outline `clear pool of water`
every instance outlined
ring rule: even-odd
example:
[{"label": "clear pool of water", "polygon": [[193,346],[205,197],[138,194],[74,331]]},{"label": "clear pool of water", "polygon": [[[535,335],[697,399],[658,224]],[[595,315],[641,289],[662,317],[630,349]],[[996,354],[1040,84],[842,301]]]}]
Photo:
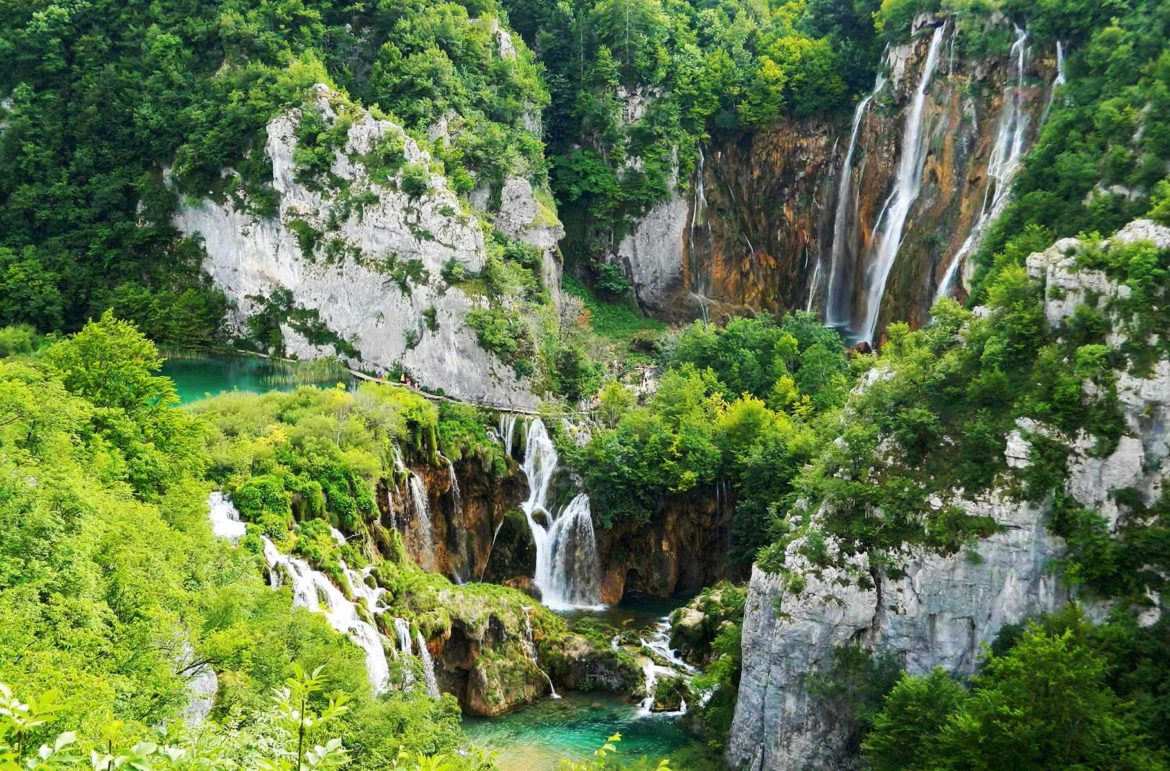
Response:
[{"label": "clear pool of water", "polygon": [[[497,763],[501,771],[554,771],[560,768],[560,760],[585,761],[615,732],[623,737],[618,744],[618,756],[625,762],[645,759],[652,769],[659,760],[693,744],[695,740],[676,715],[640,715],[637,704],[610,694],[590,694],[569,692],[560,699],[545,699],[498,718],[464,718],[464,730],[475,745],[497,751]],[[642,630],[652,626],[680,605],[680,600],[663,600],[645,597],[628,597],[620,604],[603,610],[571,611],[562,613],[570,622],[581,617],[596,618],[618,628]]]},{"label": "clear pool of water", "polygon": [[611,695],[568,693],[560,699],[546,699],[499,718],[464,718],[464,729],[473,743],[483,748],[497,751],[497,763],[501,771],[553,771],[558,768],[560,759],[585,761],[615,732],[623,737],[618,744],[618,754],[625,762],[644,757],[656,762],[691,743],[692,738],[678,719],[662,716],[639,716],[635,705]]},{"label": "clear pool of water", "polygon": [[340,382],[350,383],[350,376],[343,372],[330,373],[328,365],[317,363],[287,363],[255,357],[226,355],[194,358],[168,358],[163,365],[160,373],[174,380],[181,403],[185,403],[231,391],[262,393],[273,391],[290,391],[301,385],[333,386]]}]

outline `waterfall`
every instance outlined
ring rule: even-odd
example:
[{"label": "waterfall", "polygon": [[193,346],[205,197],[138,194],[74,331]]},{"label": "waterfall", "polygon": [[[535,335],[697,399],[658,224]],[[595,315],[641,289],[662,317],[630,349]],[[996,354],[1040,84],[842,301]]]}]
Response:
[{"label": "waterfall", "polygon": [[562,609],[597,605],[600,580],[600,567],[588,496],[580,492],[555,518],[550,511],[549,492],[559,461],[555,448],[542,420],[536,419],[529,424],[522,468],[529,484],[529,497],[521,506],[531,531],[537,554],[534,580],[542,593],[542,602],[548,607]]},{"label": "waterfall", "polygon": [[432,529],[432,524],[427,493],[425,485],[419,476],[413,472],[410,472],[408,482],[419,531],[422,539],[423,547],[428,563],[428,569],[434,570],[434,547]]},{"label": "waterfall", "polygon": [[523,648],[527,657],[535,667],[546,680],[550,690],[550,698],[559,699],[560,697],[557,693],[550,677],[545,670],[540,667],[534,640],[534,635],[531,620],[531,608],[526,605],[523,609],[525,620],[525,637],[521,642]]},{"label": "waterfall", "polygon": [[691,298],[696,301],[705,321],[707,317],[708,296],[711,290],[710,282],[700,263],[698,250],[695,245],[694,234],[697,228],[706,226],[706,218],[707,202],[705,196],[705,156],[699,144],[690,227],[688,233],[688,265],[690,277],[689,293]]},{"label": "waterfall", "polygon": [[468,554],[467,535],[464,519],[463,499],[454,465],[452,459],[442,456],[447,466],[450,490],[453,505],[452,520],[452,528],[456,541],[456,549],[460,559],[459,565],[453,570],[453,578],[457,584],[464,584],[469,578],[471,565]]},{"label": "waterfall", "polygon": [[365,652],[365,661],[370,682],[375,694],[384,692],[388,684],[389,668],[381,636],[375,627],[360,618],[356,605],[345,597],[324,574],[314,570],[303,560],[282,554],[267,537],[262,537],[264,556],[269,569],[270,584],[274,589],[280,587],[286,578],[291,585],[294,605],[304,607],[313,612],[324,613],[332,628],[346,635]]},{"label": "waterfall", "polygon": [[963,259],[974,250],[987,227],[997,218],[1007,204],[1012,180],[1022,161],[1028,125],[1028,118],[1024,101],[1024,81],[1027,59],[1027,31],[1016,26],[1016,37],[1011,49],[1011,56],[1015,60],[1016,74],[1014,85],[1007,88],[994,142],[986,170],[988,181],[979,215],[969,234],[951,260],[938,286],[935,302],[949,296]]},{"label": "waterfall", "polygon": [[1065,67],[1065,55],[1062,41],[1056,41],[1056,74],[1051,87],[1049,97],[1042,115],[1041,123],[1044,123],[1054,103],[1060,87],[1064,86],[1067,82]]},{"label": "waterfall", "polygon": [[[649,640],[640,637],[641,646],[649,649],[660,658],[668,662],[670,666],[662,666],[649,657],[643,667],[646,695],[640,704],[639,714],[646,715],[652,714],[657,683],[661,676],[693,675],[698,673],[697,669],[683,661],[669,645],[670,631],[669,617],[664,617],[656,622],[653,633]],[[678,711],[658,713],[665,716],[680,715],[685,714],[687,707],[685,700],[681,700]]]},{"label": "waterfall", "polygon": [[513,456],[514,452],[514,435],[517,422],[517,415],[513,413],[500,413],[499,420],[498,433],[503,443],[505,451],[508,456]]},{"label": "waterfall", "polygon": [[[852,255],[856,248],[852,241],[857,229],[850,226],[855,222],[857,203],[853,188],[853,161],[862,120],[876,96],[885,86],[884,76],[879,73],[872,91],[858,104],[853,117],[849,143],[842,167],[838,187],[831,252],[829,280],[825,298],[825,323],[830,326],[843,326],[848,324],[851,300],[851,283],[850,279]],[[810,310],[816,283],[810,290]]]},{"label": "waterfall", "polygon": [[238,511],[231,501],[219,491],[210,492],[208,501],[209,515],[214,535],[232,540],[233,542],[246,534],[246,526],[240,520]]},{"label": "waterfall", "polygon": [[894,188],[885,203],[874,229],[875,249],[866,271],[865,313],[863,327],[859,330],[862,340],[873,343],[887,282],[901,244],[904,230],[911,209],[919,194],[926,157],[924,140],[926,135],[925,112],[927,89],[937,69],[945,24],[934,29],[924,68],[907,116],[902,137],[899,162]]},{"label": "waterfall", "polygon": [[416,637],[419,650],[419,655],[423,663],[423,671],[428,694],[433,697],[438,698],[440,694],[435,671],[435,665],[424,638],[419,630]]}]

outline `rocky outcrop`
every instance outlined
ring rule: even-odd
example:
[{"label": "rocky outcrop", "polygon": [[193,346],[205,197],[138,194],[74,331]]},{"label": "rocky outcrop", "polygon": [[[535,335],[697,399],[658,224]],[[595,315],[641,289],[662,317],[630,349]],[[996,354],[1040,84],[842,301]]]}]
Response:
[{"label": "rocky outcrop", "polygon": [[[453,265],[472,275],[483,269],[487,255],[481,218],[488,216],[467,209],[442,175],[426,171],[425,190],[414,189],[405,182],[405,169],[428,170],[434,164],[429,152],[391,121],[377,119],[320,85],[315,100],[304,109],[318,110],[328,126],[342,117],[349,125],[325,175],[335,183],[313,183],[298,166],[298,130],[304,111],[294,110],[276,117],[268,126],[266,152],[273,165],[272,187],[280,199],[277,215],[263,218],[238,209],[230,202],[202,201],[181,206],[173,222],[182,233],[201,237],[207,254],[204,267],[234,305],[230,324],[242,334],[250,317],[266,313],[278,315],[287,354],[307,358],[336,351],[352,364],[372,369],[402,365],[420,381],[465,399],[504,405],[532,406],[536,399],[508,366],[480,347],[464,318],[486,301],[444,281],[443,274]],[[532,241],[545,255],[545,280],[554,292],[559,285],[559,268],[553,249],[560,232],[554,213],[540,204],[528,180],[509,179],[495,219],[503,231]],[[306,318],[311,318],[316,329],[307,329]]]},{"label": "rocky outcrop", "polygon": [[618,602],[626,591],[635,591],[658,597],[669,597],[679,593],[692,592],[716,582],[726,575],[725,555],[730,542],[730,525],[734,510],[732,491],[722,483],[719,487],[683,496],[673,496],[664,502],[659,512],[646,524],[619,523],[612,529],[597,529],[598,551],[602,558],[601,601],[610,604]]},{"label": "rocky outcrop", "polygon": [[[1045,529],[1049,504],[1031,505],[998,488],[973,498],[956,492],[950,501],[970,514],[991,517],[999,527],[994,535],[949,556],[914,549],[903,555],[901,573],[895,576],[869,564],[864,555],[844,556],[830,540],[828,559],[814,564],[802,554],[803,538],[787,547],[785,577],[754,570],[750,583],[743,628],[743,672],[727,757],[731,765],[755,770],[845,767],[853,738],[849,723],[821,707],[806,686],[806,675],[829,666],[835,647],[852,644],[894,655],[911,674],[920,674],[938,666],[958,675],[973,673],[982,648],[1005,626],[1063,605],[1069,597],[1054,573],[1052,561],[1062,554],[1063,542]],[[1039,436],[1064,442],[1070,451],[1064,490],[1081,506],[1099,511],[1115,526],[1120,515],[1113,493],[1126,489],[1149,505],[1157,500],[1170,470],[1164,427],[1170,418],[1170,362],[1163,358],[1147,373],[1115,372],[1127,432],[1111,452],[1101,457],[1090,436],[1065,437],[1035,421],[1020,420],[1008,439],[1005,457],[1010,468],[1026,468],[1032,461],[1031,442]],[[1101,272],[1079,268],[1073,252],[1079,243],[1067,239],[1028,259],[1028,271],[1044,288],[1046,319],[1057,335],[1080,302],[1093,302],[1108,315],[1112,302],[1128,292]],[[1170,230],[1140,221],[1121,231],[1112,242],[1148,240],[1170,248]],[[1128,321],[1122,314],[1110,316],[1117,342],[1125,337]]]},{"label": "rocky outcrop", "polygon": [[[532,577],[535,567],[535,551],[530,532],[517,505],[527,497],[527,484],[514,465],[499,479],[474,456],[453,464],[452,469],[420,462],[410,464],[407,472],[415,476],[422,499],[417,501],[409,479],[386,479],[379,482],[377,498],[380,514],[381,546],[386,551],[386,537],[390,530],[399,530],[407,554],[416,564],[458,582],[483,581],[502,583],[520,577]],[[425,515],[417,509],[424,500],[426,507]]]},{"label": "rocky outcrop", "polygon": [[743,631],[743,670],[728,755],[733,766],[754,769],[835,768],[847,757],[852,735],[835,714],[820,707],[805,685],[806,675],[830,666],[836,647],[859,642],[870,649],[891,653],[913,674],[922,674],[937,665],[957,674],[973,672],[983,643],[990,642],[1005,624],[1017,623],[1034,614],[1056,608],[1066,597],[1046,564],[1060,552],[1060,542],[1044,530],[1045,511],[998,497],[967,502],[967,511],[993,517],[1002,531],[964,552],[945,557],[921,553],[906,559],[904,577],[892,579],[877,571],[871,588],[858,587],[857,576],[871,574],[863,556],[844,568],[817,569],[797,554],[801,541],[791,544],[788,556],[793,572],[804,577],[805,585],[799,593],[787,591],[784,579],[755,569],[749,586]]}]

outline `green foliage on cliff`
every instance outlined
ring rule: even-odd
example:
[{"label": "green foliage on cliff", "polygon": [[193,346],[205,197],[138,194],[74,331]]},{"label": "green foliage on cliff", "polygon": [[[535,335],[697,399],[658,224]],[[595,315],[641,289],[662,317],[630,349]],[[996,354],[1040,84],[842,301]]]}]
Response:
[{"label": "green foliage on cliff", "polygon": [[[512,23],[535,51],[546,70],[551,103],[544,117],[554,191],[570,236],[570,256],[597,258],[609,253],[635,218],[688,183],[695,169],[700,145],[713,135],[768,125],[779,118],[808,116],[841,108],[870,82],[880,50],[871,19],[877,0],[846,4],[825,0],[783,4],[722,0],[702,3],[655,0],[598,0],[555,4],[540,0],[505,0]],[[590,265],[595,279],[604,279],[601,264]]]},{"label": "green foliage on cliff", "polygon": [[[1112,593],[1139,598],[1152,579],[1124,555],[1164,562],[1153,554],[1164,532],[1160,505],[1147,508],[1132,498],[1134,528],[1109,535],[1092,512],[1080,514],[1063,493],[1067,457],[1074,438],[1084,431],[1091,456],[1109,455],[1125,431],[1114,372],[1129,370],[1141,376],[1163,348],[1149,332],[1165,323],[1135,309],[1161,303],[1168,256],[1139,244],[1113,247],[1103,255],[1091,244],[1077,258],[1085,267],[1103,264],[1145,298],[1132,308],[1125,299],[1099,310],[1084,305],[1061,326],[1050,329],[1045,320],[1042,293],[1021,267],[1004,268],[989,287],[986,311],[976,316],[948,300],[936,304],[932,324],[913,333],[903,324],[890,325],[889,339],[860,393],[850,399],[814,463],[799,476],[796,495],[808,503],[792,513],[806,523],[813,510],[822,509],[815,526],[846,554],[867,553],[871,563],[897,568],[903,546],[915,543],[950,554],[995,530],[993,521],[968,514],[950,502],[960,489],[967,500],[994,486],[1037,503],[1056,493],[1052,528],[1071,542],[1065,578]],[[1018,428],[1034,448],[1026,469],[1009,469],[1004,456],[1007,435]],[[799,526],[765,553],[762,563],[770,570],[781,570],[790,537],[808,533]],[[1106,345],[1109,330],[1122,331],[1128,342],[1119,350]],[[830,559],[807,542],[804,554],[818,564]]]},{"label": "green foliage on cliff", "polygon": [[649,522],[669,500],[691,495],[715,496],[715,487],[731,485],[736,499],[730,567],[741,572],[749,566],[757,549],[771,541],[770,527],[799,467],[809,460],[816,444],[812,423],[825,411],[842,402],[849,380],[842,342],[836,332],[824,328],[806,313],[775,320],[769,317],[735,319],[723,328],[698,322],[684,329],[667,347],[664,375],[644,405],[635,406],[619,384],[608,386],[600,399],[599,414],[605,423],[584,447],[569,449],[570,460],[582,474],[603,527]]},{"label": "green foliage on cliff", "polygon": [[920,677],[903,676],[887,697],[864,743],[864,756],[875,769],[1115,768],[1152,769],[1167,767],[1170,705],[1166,695],[1167,622],[1144,628],[1127,619],[1115,619],[1101,626],[1090,625],[1075,608],[1018,629],[1006,629],[976,676],[960,685],[940,669]]},{"label": "green foliage on cliff", "polygon": [[1068,83],[1059,89],[1038,140],[1013,183],[1013,199],[983,241],[976,258],[981,269],[973,299],[984,302],[995,275],[1058,238],[1086,233],[1109,233],[1156,207],[1158,184],[1166,179],[1170,148],[1170,54],[1165,45],[1170,29],[1170,5],[1164,0],[1117,0],[1102,3],[1065,0],[1039,3],[1007,1],[1003,10],[1027,20],[1031,43],[1054,47],[1061,40],[1067,52]]},{"label": "green foliage on cliff", "polygon": [[[263,578],[259,554],[213,537],[207,519],[208,474],[226,475],[248,464],[275,480],[290,445],[275,430],[261,438],[242,435],[234,446],[222,431],[228,425],[247,430],[238,410],[214,427],[205,416],[177,410],[171,381],[157,376],[158,352],[132,326],[108,315],[71,338],[52,343],[37,353],[0,359],[0,555],[0,678],[27,702],[53,706],[54,724],[28,723],[17,732],[21,758],[68,728],[77,738],[61,745],[62,755],[118,751],[152,756],[153,767],[168,768],[174,763],[139,742],[162,743],[161,725],[171,726],[166,741],[219,768],[258,768],[261,758],[276,759],[297,745],[282,726],[283,707],[271,697],[300,667],[307,672],[323,666],[319,690],[307,698],[318,713],[334,698],[346,694],[348,707],[322,734],[309,734],[310,746],[338,737],[352,758],[349,768],[387,768],[402,750],[432,754],[454,750],[462,741],[454,704],[404,694],[373,699],[360,651],[330,629],[323,616],[293,608],[288,590],[272,591]],[[325,438],[353,428],[322,408],[321,420],[290,421],[286,436],[322,464],[313,473],[325,490],[258,489],[254,504],[278,511],[301,495],[304,507],[342,516],[353,478],[335,474]],[[183,736],[183,713],[190,699],[188,680],[207,668],[218,674],[219,690],[199,740]],[[321,533],[304,526],[298,535],[305,553],[326,562],[337,556],[321,549]],[[285,415],[308,412],[315,400],[303,391],[289,395]],[[409,431],[410,419],[386,422]]]},{"label": "green foliage on cliff", "polygon": [[[0,73],[0,324],[29,323],[43,330],[74,329],[107,307],[136,322],[155,340],[170,344],[205,344],[220,337],[225,301],[201,272],[201,248],[177,236],[170,223],[178,193],[227,199],[259,216],[270,216],[278,203],[270,186],[271,164],[264,152],[265,125],[280,110],[304,104],[308,89],[319,82],[332,86],[364,106],[397,119],[420,140],[438,119],[446,119],[448,139],[433,148],[456,189],[465,193],[477,184],[498,185],[508,172],[544,179],[541,141],[529,124],[549,98],[530,53],[518,36],[511,36],[497,1],[399,2],[389,9],[319,0],[257,4],[232,0],[209,4],[99,0],[82,4],[45,1],[0,7],[0,46],[6,65]],[[300,175],[314,178],[327,171],[340,138],[309,113],[297,159]]]}]

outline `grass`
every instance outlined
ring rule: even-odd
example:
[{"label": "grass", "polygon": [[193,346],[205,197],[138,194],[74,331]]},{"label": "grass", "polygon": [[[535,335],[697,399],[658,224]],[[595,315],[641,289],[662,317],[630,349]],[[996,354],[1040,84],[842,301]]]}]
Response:
[{"label": "grass", "polygon": [[563,278],[563,288],[566,293],[581,300],[590,313],[591,328],[596,335],[616,343],[628,344],[638,332],[660,332],[667,328],[663,322],[644,316],[632,303],[613,303],[598,298],[592,290],[573,276],[565,274]]}]

